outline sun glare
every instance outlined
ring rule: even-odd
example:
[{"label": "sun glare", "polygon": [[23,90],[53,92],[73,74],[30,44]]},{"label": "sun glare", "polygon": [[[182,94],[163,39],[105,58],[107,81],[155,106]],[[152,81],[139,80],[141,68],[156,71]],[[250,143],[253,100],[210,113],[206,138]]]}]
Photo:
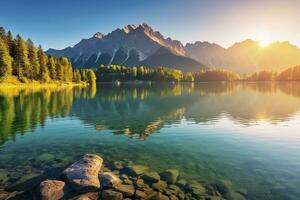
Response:
[{"label": "sun glare", "polygon": [[270,35],[268,31],[264,31],[260,30],[261,31],[257,31],[255,35],[254,33],[254,38],[257,42],[258,41],[259,46],[263,48],[267,47],[272,41],[271,34]]},{"label": "sun glare", "polygon": [[259,46],[263,48],[267,47],[270,43],[271,42],[267,41],[261,40],[262,41],[257,41],[259,42]]}]

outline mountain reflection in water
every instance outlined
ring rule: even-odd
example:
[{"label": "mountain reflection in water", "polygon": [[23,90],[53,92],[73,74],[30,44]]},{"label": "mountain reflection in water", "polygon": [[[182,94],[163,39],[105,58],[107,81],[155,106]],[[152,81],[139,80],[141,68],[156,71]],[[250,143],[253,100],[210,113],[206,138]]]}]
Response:
[{"label": "mountain reflection in water", "polygon": [[300,110],[300,84],[296,83],[226,83],[208,83],[196,84],[178,84],[174,85],[164,84],[141,85],[123,84],[117,87],[103,84],[90,88],[76,88],[28,90],[24,89],[16,90],[0,89],[0,143],[4,143],[9,139],[15,139],[16,134],[23,134],[29,131],[34,131],[37,125],[44,126],[46,118],[53,118],[70,116],[75,117],[99,131],[110,128],[115,134],[124,134],[130,137],[144,139],[165,125],[172,124],[184,119],[198,123],[212,123],[224,114],[234,121],[243,125],[251,126],[261,121],[272,123],[287,121]]}]

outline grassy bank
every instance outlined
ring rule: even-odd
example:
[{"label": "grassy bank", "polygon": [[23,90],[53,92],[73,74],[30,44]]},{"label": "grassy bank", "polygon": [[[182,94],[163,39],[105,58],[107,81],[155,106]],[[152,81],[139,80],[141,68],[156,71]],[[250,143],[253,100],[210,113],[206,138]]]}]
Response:
[{"label": "grassy bank", "polygon": [[13,76],[7,76],[7,77],[0,79],[0,88],[45,88],[54,87],[52,88],[59,87],[68,87],[81,86],[85,86],[89,85],[85,82],[76,83],[74,82],[69,82],[57,81],[51,80],[50,82],[44,83],[38,81],[32,80],[26,80],[23,82],[19,81],[17,77]]}]

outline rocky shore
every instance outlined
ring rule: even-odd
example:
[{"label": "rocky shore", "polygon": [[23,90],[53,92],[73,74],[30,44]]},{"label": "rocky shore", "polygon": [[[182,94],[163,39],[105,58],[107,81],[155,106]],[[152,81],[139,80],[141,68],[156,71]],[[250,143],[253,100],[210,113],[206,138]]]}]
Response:
[{"label": "rocky shore", "polygon": [[44,179],[40,177],[40,181],[36,185],[27,184],[33,187],[25,191],[0,191],[0,200],[9,199],[30,199],[53,200],[65,199],[76,200],[94,200],[98,199],[107,200],[133,200],[137,199],[150,200],[194,200],[198,199],[213,200],[220,200],[225,199],[223,195],[229,192],[228,186],[225,183],[214,186],[208,186],[198,182],[185,180],[180,177],[180,172],[175,169],[170,169],[160,172],[152,171],[149,167],[131,163],[115,162],[109,167],[103,165],[103,160],[100,156],[93,154],[86,154],[81,159],[67,167],[53,178]]}]

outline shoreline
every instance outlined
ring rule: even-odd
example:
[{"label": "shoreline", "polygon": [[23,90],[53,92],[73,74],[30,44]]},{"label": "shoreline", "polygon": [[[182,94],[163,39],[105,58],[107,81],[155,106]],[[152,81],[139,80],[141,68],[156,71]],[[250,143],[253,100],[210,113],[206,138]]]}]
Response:
[{"label": "shoreline", "polygon": [[57,88],[66,87],[85,86],[83,87],[88,86],[88,83],[86,82],[82,82],[78,83],[74,82],[68,82],[56,80],[52,80],[48,82],[44,83],[36,80],[25,80],[25,82],[21,82],[16,76],[8,76],[1,79],[0,80],[0,89],[11,89],[16,88],[21,89],[32,88],[36,89],[37,88]]},{"label": "shoreline", "polygon": [[22,83],[21,82],[17,83],[1,82],[0,83],[0,89],[12,89],[16,88],[20,89],[33,88],[58,88],[71,87],[75,87],[80,86],[84,87],[88,86],[88,84],[84,82],[80,83],[68,82],[56,82],[42,83],[38,82]]}]

